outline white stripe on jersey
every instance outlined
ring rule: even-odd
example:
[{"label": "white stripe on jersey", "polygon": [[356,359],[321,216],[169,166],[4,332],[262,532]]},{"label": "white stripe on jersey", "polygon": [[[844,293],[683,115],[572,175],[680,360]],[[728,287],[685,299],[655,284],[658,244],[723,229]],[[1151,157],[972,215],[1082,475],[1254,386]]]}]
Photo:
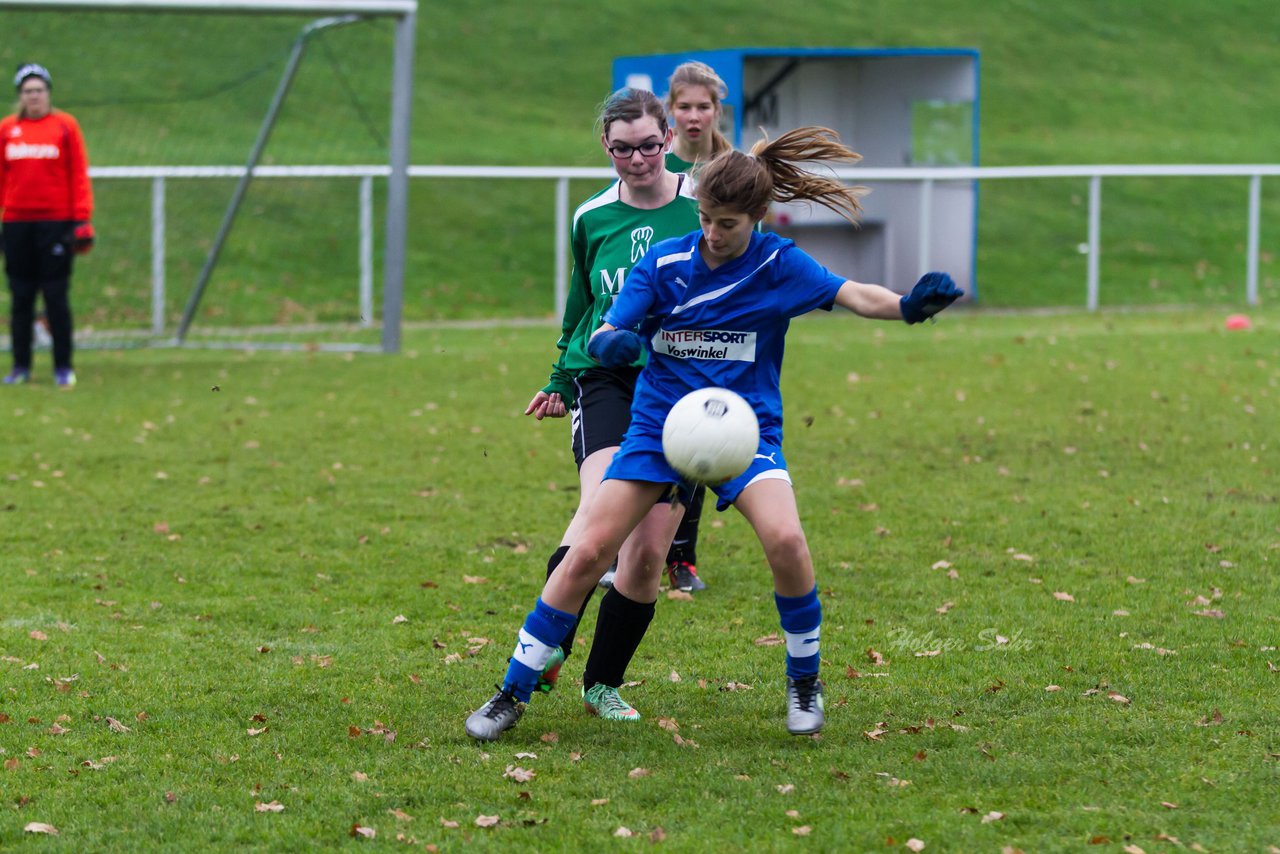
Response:
[{"label": "white stripe on jersey", "polygon": [[656,261],[656,268],[660,268],[666,265],[690,260],[692,258],[694,249],[687,252],[675,253],[659,257]]},{"label": "white stripe on jersey", "polygon": [[716,290],[698,296],[688,302],[675,306],[669,314],[675,315],[702,303],[721,297],[752,277],[772,261],[778,254],[779,250],[775,250],[756,268],[741,279]]},{"label": "white stripe on jersey", "polygon": [[795,658],[805,658],[817,654],[819,650],[820,625],[809,632],[799,633],[784,632],[788,656]]},{"label": "white stripe on jersey", "polygon": [[596,197],[585,202],[576,209],[573,217],[571,229],[576,229],[577,222],[582,215],[597,208],[620,201],[620,192],[621,180],[614,183],[610,188]]},{"label": "white stripe on jersey", "polygon": [[555,648],[543,643],[532,636],[522,627],[519,632],[516,646],[513,652],[512,657],[535,672],[541,673]]}]

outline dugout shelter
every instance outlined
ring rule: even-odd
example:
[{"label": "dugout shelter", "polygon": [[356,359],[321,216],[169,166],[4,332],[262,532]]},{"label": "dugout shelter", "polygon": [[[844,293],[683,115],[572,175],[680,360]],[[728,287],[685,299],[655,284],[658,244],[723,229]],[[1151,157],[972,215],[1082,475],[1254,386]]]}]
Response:
[{"label": "dugout shelter", "polygon": [[919,274],[931,269],[948,269],[970,298],[976,298],[977,181],[934,179],[929,169],[978,166],[979,53],[966,48],[741,48],[619,57],[613,62],[613,85],[646,88],[665,98],[669,76],[680,63],[696,59],[713,67],[727,85],[722,131],[736,147],[746,150],[765,134],[771,138],[803,124],[829,127],[864,158],[854,168],[838,167],[839,176],[869,188],[860,225],[857,229],[823,207],[799,204],[775,206],[765,226],[794,240],[827,267],[853,279],[907,288]]}]

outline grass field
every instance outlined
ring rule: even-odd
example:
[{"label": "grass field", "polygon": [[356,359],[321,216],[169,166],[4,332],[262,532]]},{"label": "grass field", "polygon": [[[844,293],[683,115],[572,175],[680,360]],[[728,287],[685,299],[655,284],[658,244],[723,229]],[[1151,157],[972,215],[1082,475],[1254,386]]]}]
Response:
[{"label": "grass field", "polygon": [[[823,592],[828,725],[819,740],[785,735],[776,618],[759,552],[741,518],[707,512],[699,556],[711,588],[691,601],[663,600],[625,695],[645,714],[638,726],[614,727],[584,715],[575,697],[583,657],[570,658],[562,685],[499,743],[479,747],[462,736],[463,717],[489,695],[577,495],[565,422],[527,424],[519,412],[546,375],[555,333],[549,328],[409,330],[403,357],[156,350],[83,353],[79,388],[61,394],[46,380],[0,394],[0,518],[4,532],[0,626],[0,849],[78,850],[298,850],[349,846],[460,850],[904,850],[919,839],[928,851],[1264,851],[1279,844],[1280,734],[1273,701],[1280,679],[1280,523],[1275,423],[1280,419],[1280,313],[1264,309],[1250,332],[1224,332],[1220,311],[1038,316],[956,312],[923,329],[817,316],[794,325],[784,383],[789,457]],[[23,832],[31,822],[52,825],[57,838]]]},{"label": "grass field", "polygon": [[[971,47],[981,51],[981,164],[988,166],[1104,163],[1272,163],[1280,131],[1280,87],[1274,86],[1274,3],[1267,0],[1078,1],[1063,7],[1018,0],[901,0],[851,7],[837,0],[812,0],[780,16],[762,4],[665,0],[608,10],[585,0],[559,0],[534,7],[518,0],[422,6],[419,19],[412,160],[416,164],[605,166],[591,122],[611,83],[611,62],[619,55],[736,47]],[[0,10],[0,61],[12,65],[36,55],[54,71],[56,101],[81,119],[95,165],[243,164],[300,18],[56,13]],[[547,316],[551,309],[554,227],[551,182],[422,182],[412,185],[405,317],[411,320]],[[250,190],[245,220],[233,231],[199,321],[233,325],[356,320],[355,182],[259,182]],[[1104,305],[1216,305],[1243,300],[1247,187],[1243,179],[1114,180],[1104,182],[1101,300]],[[1084,302],[1087,181],[987,182],[980,193],[978,281],[984,306],[1081,306]],[[376,22],[330,31],[311,48],[265,156],[270,163],[385,163],[391,24]],[[150,265],[149,185],[145,182],[100,181],[97,249],[80,264],[76,305],[97,328],[147,325]],[[169,186],[169,316],[177,321],[231,191],[229,182],[174,182]],[[1261,288],[1264,299],[1276,298],[1279,201],[1268,179],[1263,191]],[[579,180],[570,191],[577,202],[599,187]]]}]

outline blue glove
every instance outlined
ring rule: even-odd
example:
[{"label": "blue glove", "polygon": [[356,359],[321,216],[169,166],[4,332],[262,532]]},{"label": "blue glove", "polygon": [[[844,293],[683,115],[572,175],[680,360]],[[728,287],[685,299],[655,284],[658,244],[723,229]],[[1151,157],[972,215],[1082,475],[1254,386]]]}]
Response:
[{"label": "blue glove", "polygon": [[632,364],[639,358],[642,350],[642,339],[637,333],[623,328],[596,333],[588,342],[587,353],[605,368],[617,368]]},{"label": "blue glove", "polygon": [[921,277],[910,293],[901,298],[900,305],[903,318],[908,324],[920,323],[941,311],[964,294],[964,290],[958,288],[949,274],[942,272],[930,272]]}]

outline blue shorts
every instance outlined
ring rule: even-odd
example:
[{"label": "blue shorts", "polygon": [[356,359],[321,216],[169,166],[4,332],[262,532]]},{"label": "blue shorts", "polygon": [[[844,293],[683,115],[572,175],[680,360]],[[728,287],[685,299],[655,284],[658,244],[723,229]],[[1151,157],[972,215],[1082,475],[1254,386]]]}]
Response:
[{"label": "blue shorts", "polygon": [[[687,504],[697,484],[685,480],[667,461],[662,450],[660,436],[655,437],[634,430],[628,432],[604,476],[604,480],[613,479],[669,484],[677,489],[681,502]],[[778,479],[791,483],[786,461],[780,446],[762,438],[754,460],[743,474],[723,484],[706,487],[717,494],[717,510],[725,511],[746,487],[757,480]]]}]

